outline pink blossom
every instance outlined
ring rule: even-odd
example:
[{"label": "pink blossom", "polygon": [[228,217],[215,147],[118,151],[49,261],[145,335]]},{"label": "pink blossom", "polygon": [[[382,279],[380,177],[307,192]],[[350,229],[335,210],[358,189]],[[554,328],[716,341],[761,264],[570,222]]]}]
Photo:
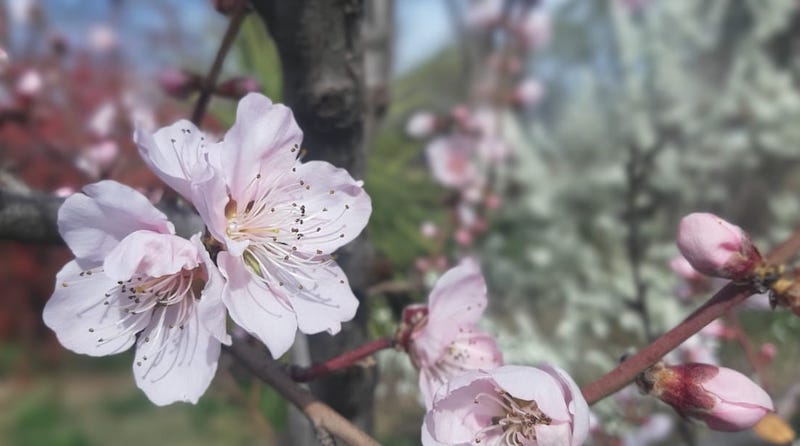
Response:
[{"label": "pink blossom", "polygon": [[420,226],[420,231],[424,238],[433,239],[439,234],[439,230],[438,226],[434,223],[430,221],[424,221]]},{"label": "pink blossom", "polygon": [[37,70],[29,69],[22,74],[17,81],[16,86],[16,92],[25,97],[30,97],[37,96],[42,90],[44,83],[42,76]]},{"label": "pink blossom", "polygon": [[486,371],[478,370],[467,372],[453,378],[437,391],[432,404],[424,419],[421,438],[423,446],[483,444],[496,445],[554,445],[579,446],[587,439],[589,427],[589,409],[576,383],[565,371],[552,366],[530,367],[509,365]]},{"label": "pink blossom", "polygon": [[297,162],[302,134],[288,108],[256,93],[250,93],[240,101],[234,124],[220,143],[210,143],[189,121],[181,121],[154,134],[137,133],[140,151],[147,162],[161,178],[193,203],[222,250],[217,257],[218,267],[227,281],[221,296],[233,320],[267,345],[274,357],[282,356],[293,343],[296,330],[309,334],[325,331],[334,334],[340,330],[341,323],[354,317],[358,303],[343,272],[330,254],[357,236],[365,226],[371,212],[371,202],[359,181],[354,180],[348,172],[321,161]]},{"label": "pink blossom", "polygon": [[116,160],[119,152],[119,148],[116,142],[112,140],[106,140],[90,146],[83,150],[83,151],[76,161],[76,166],[85,172],[90,176],[96,178],[101,176],[101,173],[109,169]]},{"label": "pink blossom", "polygon": [[113,130],[115,121],[117,114],[117,108],[113,101],[106,101],[98,107],[90,117],[88,123],[89,130],[99,137],[108,137]]},{"label": "pink blossom", "polygon": [[768,394],[760,387],[744,375],[732,369],[697,363],[688,363],[674,366],[655,366],[651,373],[652,389],[650,393],[672,406],[680,415],[692,417],[703,421],[712,429],[722,431],[740,431],[754,426],[765,414],[774,410],[773,402]]},{"label": "pink blossom", "polygon": [[487,209],[492,210],[496,210],[500,208],[503,204],[502,199],[499,195],[493,193],[488,195],[485,199],[485,205]]},{"label": "pink blossom", "polygon": [[759,350],[759,357],[767,363],[773,361],[777,354],[777,349],[774,343],[767,342],[767,343],[762,344]]},{"label": "pink blossom", "polygon": [[250,76],[239,76],[227,80],[219,85],[218,86],[215,92],[226,97],[235,99],[239,99],[251,92],[258,92],[262,89],[260,83],[254,78]]},{"label": "pink blossom", "polygon": [[174,68],[169,68],[158,74],[158,82],[163,91],[169,95],[176,98],[185,98],[194,91],[199,88],[201,80],[197,75],[191,74],[182,69]]},{"label": "pink blossom", "polygon": [[677,244],[680,251],[695,270],[707,275],[737,280],[746,279],[761,262],[761,256],[748,235],[740,228],[712,214],[706,213],[693,213],[683,218],[679,224]]},{"label": "pink blossom", "polygon": [[136,343],[136,351],[133,370],[137,384],[155,404],[164,405],[178,401],[195,402],[204,393],[215,373],[220,352],[220,342],[230,342],[225,330],[225,313],[219,297],[222,279],[196,235],[189,241],[174,235],[174,226],[138,192],[114,181],[104,181],[84,187],[85,194],[75,194],[68,198],[59,210],[58,223],[60,233],[76,257],[58,272],[54,294],[44,308],[44,321],[56,334],[62,345],[78,353],[101,356],[123,352]]},{"label": "pink blossom", "polygon": [[117,35],[113,28],[107,24],[103,23],[99,23],[90,27],[87,35],[89,46],[91,49],[99,53],[104,53],[114,49],[117,45]]},{"label": "pink blossom", "polygon": [[518,104],[527,107],[531,107],[536,105],[541,101],[544,96],[545,91],[543,85],[537,80],[533,78],[528,78],[519,83],[513,93],[513,100]]},{"label": "pink blossom", "polygon": [[471,2],[467,10],[465,19],[468,25],[473,27],[486,28],[494,26],[500,23],[502,16],[503,0],[479,0]]},{"label": "pink blossom", "polygon": [[537,10],[531,10],[525,17],[515,28],[516,34],[519,40],[524,48],[534,49],[546,46],[549,42],[552,31],[550,17],[546,14]]},{"label": "pink blossom", "polygon": [[446,137],[440,137],[433,140],[427,145],[426,152],[429,166],[435,179],[444,186],[457,189],[461,189],[477,181],[478,170],[472,158],[473,150],[473,143],[470,138],[463,135],[454,135]]},{"label": "pink blossom", "polygon": [[416,138],[424,138],[431,135],[437,129],[437,117],[432,113],[425,111],[417,111],[409,119],[406,126],[406,133],[410,136]]},{"label": "pink blossom", "polygon": [[427,305],[413,305],[404,310],[403,320],[410,331],[403,332],[401,343],[405,345],[413,363],[420,371],[419,383],[426,407],[430,408],[434,392],[449,379],[467,370],[496,367],[502,364],[502,356],[493,338],[476,326],[487,304],[486,285],[477,263],[472,259],[465,259],[457,266],[451,269],[439,278],[430,294]]},{"label": "pink blossom", "polygon": [[454,238],[458,244],[464,247],[467,247],[472,245],[474,241],[473,236],[470,230],[466,228],[462,227],[457,229],[454,235]]}]

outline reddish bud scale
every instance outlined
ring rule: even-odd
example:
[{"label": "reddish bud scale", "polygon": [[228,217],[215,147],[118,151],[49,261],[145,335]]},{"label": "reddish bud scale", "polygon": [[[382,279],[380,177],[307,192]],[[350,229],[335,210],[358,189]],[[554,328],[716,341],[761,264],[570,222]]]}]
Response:
[{"label": "reddish bud scale", "polygon": [[701,384],[717,375],[719,371],[717,367],[705,364],[692,363],[681,366],[662,367],[654,372],[654,380],[651,393],[666,403],[671,405],[678,413],[685,417],[693,415],[693,412],[712,409],[715,403],[714,399],[702,388]]}]

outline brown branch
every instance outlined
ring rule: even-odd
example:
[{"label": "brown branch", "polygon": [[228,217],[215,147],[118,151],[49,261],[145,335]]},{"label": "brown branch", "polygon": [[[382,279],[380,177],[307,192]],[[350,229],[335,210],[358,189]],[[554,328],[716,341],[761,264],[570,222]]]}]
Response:
[{"label": "brown branch", "polygon": [[[621,389],[632,381],[636,376],[711,322],[721,316],[756,292],[753,287],[729,283],[718,292],[707,302],[690,315],[678,325],[635,354],[631,356],[610,372],[595,381],[585,385],[581,390],[588,403],[593,404]],[[800,228],[794,232],[792,236],[779,246],[771,251],[767,258],[768,262],[774,264],[786,263],[800,248]]]},{"label": "brown branch", "polygon": [[191,121],[196,125],[200,126],[202,120],[205,114],[210,99],[216,88],[216,83],[222,68],[225,59],[240,28],[248,8],[248,2],[243,0],[239,0],[233,11],[227,28],[217,52],[213,63],[203,83],[199,96],[192,114]]},{"label": "brown branch", "polygon": [[392,348],[394,347],[394,342],[392,338],[381,338],[366,343],[354,349],[321,363],[315,364],[309,367],[292,366],[290,370],[290,374],[293,379],[298,382],[308,382],[337,370],[349,367],[381,350]]},{"label": "brown branch", "polygon": [[249,346],[242,342],[234,342],[233,346],[224,346],[225,351],[230,354],[257,377],[272,387],[284,398],[303,412],[317,431],[317,437],[321,440],[328,441],[331,433],[351,446],[374,446],[380,444],[329,407],[316,399],[308,390],[302,388],[291,379],[282,369],[281,365],[268,357],[265,351]]}]

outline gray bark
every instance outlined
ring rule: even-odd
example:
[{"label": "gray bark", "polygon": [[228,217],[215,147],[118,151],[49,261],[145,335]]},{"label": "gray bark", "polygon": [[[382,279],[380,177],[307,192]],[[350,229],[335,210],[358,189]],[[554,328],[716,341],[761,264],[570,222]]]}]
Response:
[{"label": "gray bark", "polygon": [[[306,159],[324,160],[346,169],[357,179],[363,178],[365,165],[364,134],[365,99],[362,39],[363,0],[276,0],[252,3],[275,40],[281,59],[284,84],[284,102],[291,107],[304,134],[303,149],[307,150]],[[326,334],[309,336],[309,345],[312,361],[322,361],[366,341],[367,306],[365,301],[368,278],[367,274],[371,249],[364,234],[338,251],[338,260],[348,277],[352,288],[361,303],[355,319],[343,326],[342,332],[332,337]],[[373,423],[372,408],[377,375],[375,369],[351,368],[343,372],[318,380],[311,384],[312,391],[323,401],[364,430],[370,431]]]}]

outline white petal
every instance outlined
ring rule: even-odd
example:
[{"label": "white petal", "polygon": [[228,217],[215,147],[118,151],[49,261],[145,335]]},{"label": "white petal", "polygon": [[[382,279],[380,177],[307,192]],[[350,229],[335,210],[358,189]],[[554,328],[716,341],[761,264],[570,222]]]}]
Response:
[{"label": "white petal", "polygon": [[269,183],[290,170],[299,152],[299,146],[302,140],[302,132],[295,121],[290,109],[281,104],[274,104],[266,97],[257,93],[250,93],[241,100],[237,108],[236,121],[224,138],[219,167],[223,170],[232,197],[237,200],[242,199],[252,181],[260,174],[264,182]]},{"label": "white petal", "polygon": [[56,287],[54,293],[45,306],[43,316],[45,324],[55,332],[60,343],[65,347],[78,353],[96,356],[101,356],[118,353],[128,349],[134,342],[136,333],[144,329],[149,320],[149,313],[137,315],[128,314],[118,306],[119,293],[109,291],[117,287],[117,282],[105,275],[97,268],[88,273],[78,266],[77,262],[73,261],[65,265],[56,277]]},{"label": "white petal", "polygon": [[[372,210],[371,200],[362,187],[362,182],[354,180],[347,171],[322,161],[312,161],[305,163],[297,163],[294,174],[281,181],[294,181],[299,186],[289,193],[285,201],[298,203],[294,209],[302,224],[295,225],[304,236],[295,242],[300,251],[310,253],[320,251],[329,254],[358,236],[367,224]],[[303,206],[302,214],[296,210]]]},{"label": "white petal", "polygon": [[172,234],[162,234],[149,231],[136,231],[126,237],[109,253],[104,262],[104,269],[107,275],[117,280],[127,280],[137,274],[149,277],[160,277],[175,274],[184,269],[191,270],[195,268],[200,264],[201,260],[197,247],[188,240]]},{"label": "white petal", "polygon": [[178,401],[196,403],[208,387],[216,371],[220,352],[220,344],[201,324],[196,312],[182,325],[178,325],[179,304],[155,309],[150,324],[138,339],[133,371],[137,384],[153,403],[161,406]]},{"label": "white petal", "polygon": [[69,197],[60,208],[58,214],[58,222],[59,232],[76,257],[77,262],[85,268],[90,264],[102,262],[106,255],[127,235],[138,230],[149,230],[162,233],[174,233],[174,228],[165,215],[154,207],[143,195],[129,187],[114,181],[107,180],[85,186],[84,190],[85,194],[75,194]]},{"label": "white petal", "polygon": [[289,299],[296,315],[299,331],[308,334],[313,334],[325,331],[333,335],[340,331],[342,322],[351,320],[355,315],[359,303],[352,291],[344,273],[338,265],[331,263],[295,269],[295,277],[276,275],[284,280],[284,285],[281,289]]},{"label": "white petal", "polygon": [[[214,170],[212,175],[207,178],[205,182],[196,182],[191,185],[191,200],[207,227],[212,236],[219,241],[228,243],[228,239],[226,231],[228,222],[225,213],[225,209],[230,199],[224,178],[218,170]],[[226,246],[229,250],[231,246]]]},{"label": "white petal", "polygon": [[231,336],[227,333],[226,320],[226,310],[222,298],[222,294],[225,284],[225,280],[222,276],[218,268],[212,261],[209,254],[204,248],[202,244],[200,234],[196,234],[191,238],[191,242],[197,246],[201,254],[205,267],[208,276],[206,285],[201,293],[201,297],[198,306],[198,312],[201,322],[204,326],[217,340],[227,345],[231,345]]},{"label": "white petal", "polygon": [[191,183],[205,181],[210,174],[211,170],[205,158],[207,142],[203,133],[192,123],[186,120],[180,120],[172,125],[160,129],[154,134],[136,130],[134,140],[137,144],[141,156],[145,162],[157,176],[188,200],[192,201]]},{"label": "white petal", "polygon": [[231,317],[237,324],[252,334],[267,346],[274,358],[280,357],[290,348],[294,341],[297,328],[297,322],[294,313],[287,303],[280,301],[281,297],[277,295],[265,286],[254,279],[241,260],[225,252],[220,252],[217,259],[220,271],[227,280],[222,296],[223,301],[228,309]]}]

